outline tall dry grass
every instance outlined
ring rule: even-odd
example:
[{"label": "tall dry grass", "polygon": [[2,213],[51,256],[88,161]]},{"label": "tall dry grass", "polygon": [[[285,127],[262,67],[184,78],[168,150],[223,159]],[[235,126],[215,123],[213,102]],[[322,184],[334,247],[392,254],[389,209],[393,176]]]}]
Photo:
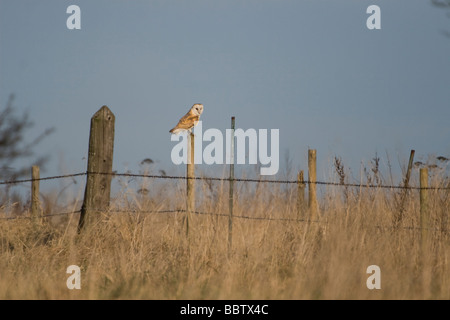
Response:
[{"label": "tall dry grass", "polygon": [[[76,234],[78,214],[52,218],[38,227],[26,219],[0,220],[0,299],[450,299],[450,224],[448,220],[450,197],[448,191],[430,191],[430,241],[427,250],[421,250],[418,191],[411,191],[406,201],[403,218],[398,229],[393,229],[393,218],[398,209],[399,191],[374,188],[366,189],[334,187],[322,188],[320,203],[320,221],[314,222],[234,218],[232,250],[228,250],[228,218],[217,214],[228,213],[228,188],[226,183],[197,182],[197,210],[214,214],[192,215],[189,221],[189,233],[187,237],[183,221],[184,213],[170,213],[162,214],[139,212],[145,211],[184,208],[184,184],[173,182],[155,184],[147,180],[139,193],[125,183],[112,201],[110,211],[99,214],[96,224],[91,226],[80,235]],[[239,216],[267,218],[297,218],[296,185],[237,183],[234,215]],[[66,268],[70,265],[78,265],[81,269],[81,290],[68,290]],[[369,290],[365,283],[370,275],[365,272],[369,265],[378,265],[381,270],[381,290]]]}]

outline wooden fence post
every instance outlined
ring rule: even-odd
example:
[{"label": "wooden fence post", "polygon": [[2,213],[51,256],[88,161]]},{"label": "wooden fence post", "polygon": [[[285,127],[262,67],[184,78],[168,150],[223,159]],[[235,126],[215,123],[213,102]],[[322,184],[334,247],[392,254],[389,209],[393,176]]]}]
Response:
[{"label": "wooden fence post", "polygon": [[394,220],[394,227],[398,227],[400,224],[403,218],[404,207],[405,203],[408,193],[409,182],[412,168],[415,151],[416,150],[411,150],[410,155],[408,166],[405,179],[404,182],[404,189],[401,195],[400,202],[400,206]]},{"label": "wooden fence post", "polygon": [[424,249],[426,244],[428,240],[429,216],[428,190],[428,168],[421,168],[420,171],[420,216],[421,238],[421,244]]},{"label": "wooden fence post", "polygon": [[297,184],[298,188],[297,193],[297,220],[302,219],[304,218],[305,198],[305,192],[304,173],[302,169],[298,174],[297,177]]},{"label": "wooden fence post", "polygon": [[318,207],[316,183],[317,174],[316,173],[316,150],[314,149],[308,151],[308,167],[309,193],[308,191],[309,199],[310,220],[314,220],[318,219]]},{"label": "wooden fence post", "polygon": [[194,179],[195,175],[195,164],[194,160],[195,150],[195,135],[191,132],[188,136],[188,153],[187,172],[186,187],[187,185],[186,192],[187,192],[186,197],[186,214],[185,218],[186,226],[186,236],[189,232],[189,217],[191,213],[195,211],[195,183]]},{"label": "wooden fence post", "polygon": [[95,212],[99,213],[107,209],[109,205],[112,175],[113,154],[114,144],[114,132],[115,116],[107,106],[103,106],[95,113],[91,119],[90,128],[88,161],[87,168],[87,174],[85,192],[78,227],[78,233],[82,230],[87,222],[94,219],[93,214]]},{"label": "wooden fence post", "polygon": [[233,197],[234,193],[234,142],[235,120],[234,115],[231,119],[231,126],[230,149],[230,169],[229,192],[229,208],[228,231],[228,249],[231,250],[232,246],[232,231],[233,213],[234,201]]},{"label": "wooden fence post", "polygon": [[31,171],[32,175],[31,192],[31,215],[33,223],[37,223],[40,222],[41,211],[40,209],[39,190],[40,180],[39,182],[40,176],[40,170],[39,166],[34,165],[36,166],[32,166],[32,170]]}]

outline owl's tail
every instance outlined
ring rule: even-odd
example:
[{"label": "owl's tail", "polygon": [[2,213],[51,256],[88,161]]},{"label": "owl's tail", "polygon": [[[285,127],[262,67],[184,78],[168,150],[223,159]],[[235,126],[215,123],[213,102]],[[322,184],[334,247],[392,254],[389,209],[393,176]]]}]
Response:
[{"label": "owl's tail", "polygon": [[180,129],[175,127],[176,128],[172,128],[169,132],[173,134],[177,134],[175,135],[179,134],[181,130]]}]

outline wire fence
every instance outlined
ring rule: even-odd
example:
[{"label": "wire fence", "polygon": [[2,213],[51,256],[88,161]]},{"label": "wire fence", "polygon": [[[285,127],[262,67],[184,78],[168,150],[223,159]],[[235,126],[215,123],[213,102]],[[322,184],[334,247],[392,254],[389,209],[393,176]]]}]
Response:
[{"label": "wire fence", "polygon": [[113,173],[91,172],[83,172],[81,173],[53,176],[36,179],[32,179],[10,180],[0,181],[0,185],[15,184],[37,181],[49,180],[90,175],[106,175],[116,177],[134,177],[158,179],[189,180],[221,181],[222,182],[226,181],[243,182],[265,183],[288,184],[311,184],[331,186],[352,187],[362,188],[397,189],[422,190],[450,190],[450,182],[448,186],[432,187],[419,187],[395,185],[353,183],[346,183],[323,181],[295,180],[250,179],[248,178],[230,178],[208,177],[192,177],[180,176],[158,175],[123,173]]},{"label": "wire fence", "polygon": [[[291,218],[258,217],[239,215],[233,215],[233,218],[248,220],[271,221],[298,222],[320,224],[327,225],[329,221],[323,220],[315,220]],[[135,209],[117,210],[112,209],[107,212],[116,214],[119,213],[125,213],[129,214],[133,213],[144,214],[157,214],[180,213],[187,213],[188,211],[184,209],[170,210],[133,210]],[[375,225],[366,225],[365,228],[369,227],[384,230],[392,230],[396,229],[416,231],[427,230],[437,232],[447,232],[447,229],[439,228],[427,228],[412,226],[402,226],[398,227]],[[58,216],[81,213],[81,209],[69,212],[42,215],[36,218],[41,218]],[[229,217],[229,214],[194,211],[190,214]],[[19,216],[15,217],[2,217],[0,220],[9,220],[26,219],[31,220],[33,217],[25,216]],[[93,211],[103,211],[94,209],[93,209]]]},{"label": "wire fence", "polygon": [[[186,180],[188,179],[210,181],[217,181],[224,182],[228,181],[239,182],[266,183],[285,184],[312,184],[330,186],[350,187],[361,188],[390,189],[417,190],[432,190],[441,191],[450,190],[450,185],[437,187],[420,187],[395,185],[343,183],[324,181],[294,180],[257,179],[239,178],[200,177],[175,176],[142,174],[123,173],[82,172],[72,174],[52,176],[35,179],[30,179],[10,180],[0,181],[0,185],[5,185],[25,183],[36,181],[41,181],[67,178],[91,175],[107,175],[115,177],[126,177],[158,179]],[[279,221],[294,222],[323,223],[327,223],[326,221],[292,218],[260,217],[241,215],[233,215],[233,218],[251,220]],[[137,210],[133,209],[119,210],[110,209],[108,212],[115,213],[153,213],[157,214],[180,213],[187,213],[186,209],[168,210]],[[80,213],[82,210],[75,210],[75,211],[56,213],[41,215],[37,218],[42,218],[67,215]],[[228,217],[230,214],[194,211],[190,213],[201,215],[207,215]],[[0,217],[0,220],[31,219],[31,216],[16,216],[14,217]],[[405,226],[400,229],[419,230],[424,228],[418,227]],[[394,227],[378,226],[371,226],[377,228],[389,229]]]},{"label": "wire fence", "polygon": [[23,183],[31,182],[36,181],[52,180],[66,178],[80,176],[85,176],[89,173],[85,172],[82,172],[84,173],[79,173],[63,175],[53,176],[40,178],[38,179],[28,179],[14,180],[10,180],[0,181],[0,185],[18,184]]}]

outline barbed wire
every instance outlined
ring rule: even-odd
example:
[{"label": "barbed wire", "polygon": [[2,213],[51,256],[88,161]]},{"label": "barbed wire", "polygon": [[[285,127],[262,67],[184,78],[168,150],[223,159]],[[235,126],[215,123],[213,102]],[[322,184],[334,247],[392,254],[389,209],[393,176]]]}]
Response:
[{"label": "barbed wire", "polygon": [[[115,209],[108,209],[107,212],[110,213],[154,213],[158,214],[169,213],[187,213],[188,211],[184,209],[168,210],[147,210],[125,209],[121,210]],[[253,220],[281,221],[287,221],[291,222],[295,221],[304,222],[320,222],[317,220],[311,220],[288,218],[259,217],[246,216],[238,215],[233,215],[233,218]],[[79,213],[82,211],[80,209],[75,211],[40,215],[35,218],[41,218]],[[217,213],[206,212],[198,211],[191,211],[192,214],[205,215],[220,216],[229,217],[229,214]],[[30,216],[18,216],[14,217],[0,217],[0,220],[30,219],[33,217]],[[100,212],[105,210],[94,209],[90,209],[90,211],[95,212]]]},{"label": "barbed wire", "polygon": [[31,182],[36,181],[51,180],[64,178],[80,176],[84,176],[87,175],[87,172],[81,172],[83,173],[78,173],[72,174],[62,175],[46,177],[35,179],[28,179],[14,180],[10,180],[0,181],[0,185],[11,184],[15,184]]},{"label": "barbed wire", "polygon": [[[328,225],[328,220],[315,220],[296,218],[285,218],[263,217],[258,217],[242,215],[232,215],[232,218],[242,219],[246,220],[267,221],[301,222],[308,223],[315,223]],[[108,209],[107,213],[144,213],[148,214],[151,213],[155,214],[176,213],[188,213],[186,209],[162,210],[150,210],[128,209]],[[437,228],[429,228],[410,226],[402,226],[396,227],[392,226],[370,225],[365,225],[364,228],[373,227],[381,230],[384,229],[393,230],[398,229],[418,231],[425,230],[440,232],[447,232],[447,229]],[[226,217],[230,217],[229,214],[198,211],[191,211],[190,214],[202,215],[206,215]],[[37,216],[36,218],[41,218],[65,215],[81,213],[81,210],[74,210],[76,211],[49,214]],[[30,220],[34,217],[28,216],[18,216],[14,217],[0,217],[0,220],[7,220],[26,219]],[[92,212],[103,212],[106,210],[91,209]]]},{"label": "barbed wire", "polygon": [[91,175],[104,175],[116,177],[130,177],[151,178],[156,179],[191,180],[224,181],[243,182],[266,183],[289,184],[303,184],[335,186],[363,188],[388,189],[426,190],[450,190],[450,185],[446,187],[424,187],[384,185],[380,184],[375,185],[358,183],[346,183],[322,181],[296,180],[282,180],[260,179],[238,178],[201,177],[172,176],[164,175],[135,174],[131,173],[122,173],[86,172],[54,176],[35,179],[7,180],[5,181],[0,181],[0,185],[25,183],[28,182],[48,180]]},{"label": "barbed wire", "polygon": [[[256,220],[279,221],[287,221],[292,222],[296,221],[303,222],[320,222],[317,220],[307,220],[303,219],[285,218],[261,217],[256,217],[241,215],[233,215],[232,217],[234,218],[252,220]],[[151,211],[143,210],[138,210],[132,209],[130,210],[126,209],[124,210],[110,210],[107,212],[122,213],[188,213],[186,209],[166,210],[149,210]],[[199,211],[191,211],[192,214],[205,215],[220,216],[227,217],[231,216],[229,214],[219,213],[215,213]]]},{"label": "barbed wire", "polygon": [[[82,210],[78,210],[74,211],[58,213],[48,214],[36,216],[36,218],[43,218],[57,216],[73,214],[82,212],[80,211]],[[31,220],[34,217],[28,216],[17,216],[13,217],[0,217],[0,220],[4,220],[29,219]]]}]

